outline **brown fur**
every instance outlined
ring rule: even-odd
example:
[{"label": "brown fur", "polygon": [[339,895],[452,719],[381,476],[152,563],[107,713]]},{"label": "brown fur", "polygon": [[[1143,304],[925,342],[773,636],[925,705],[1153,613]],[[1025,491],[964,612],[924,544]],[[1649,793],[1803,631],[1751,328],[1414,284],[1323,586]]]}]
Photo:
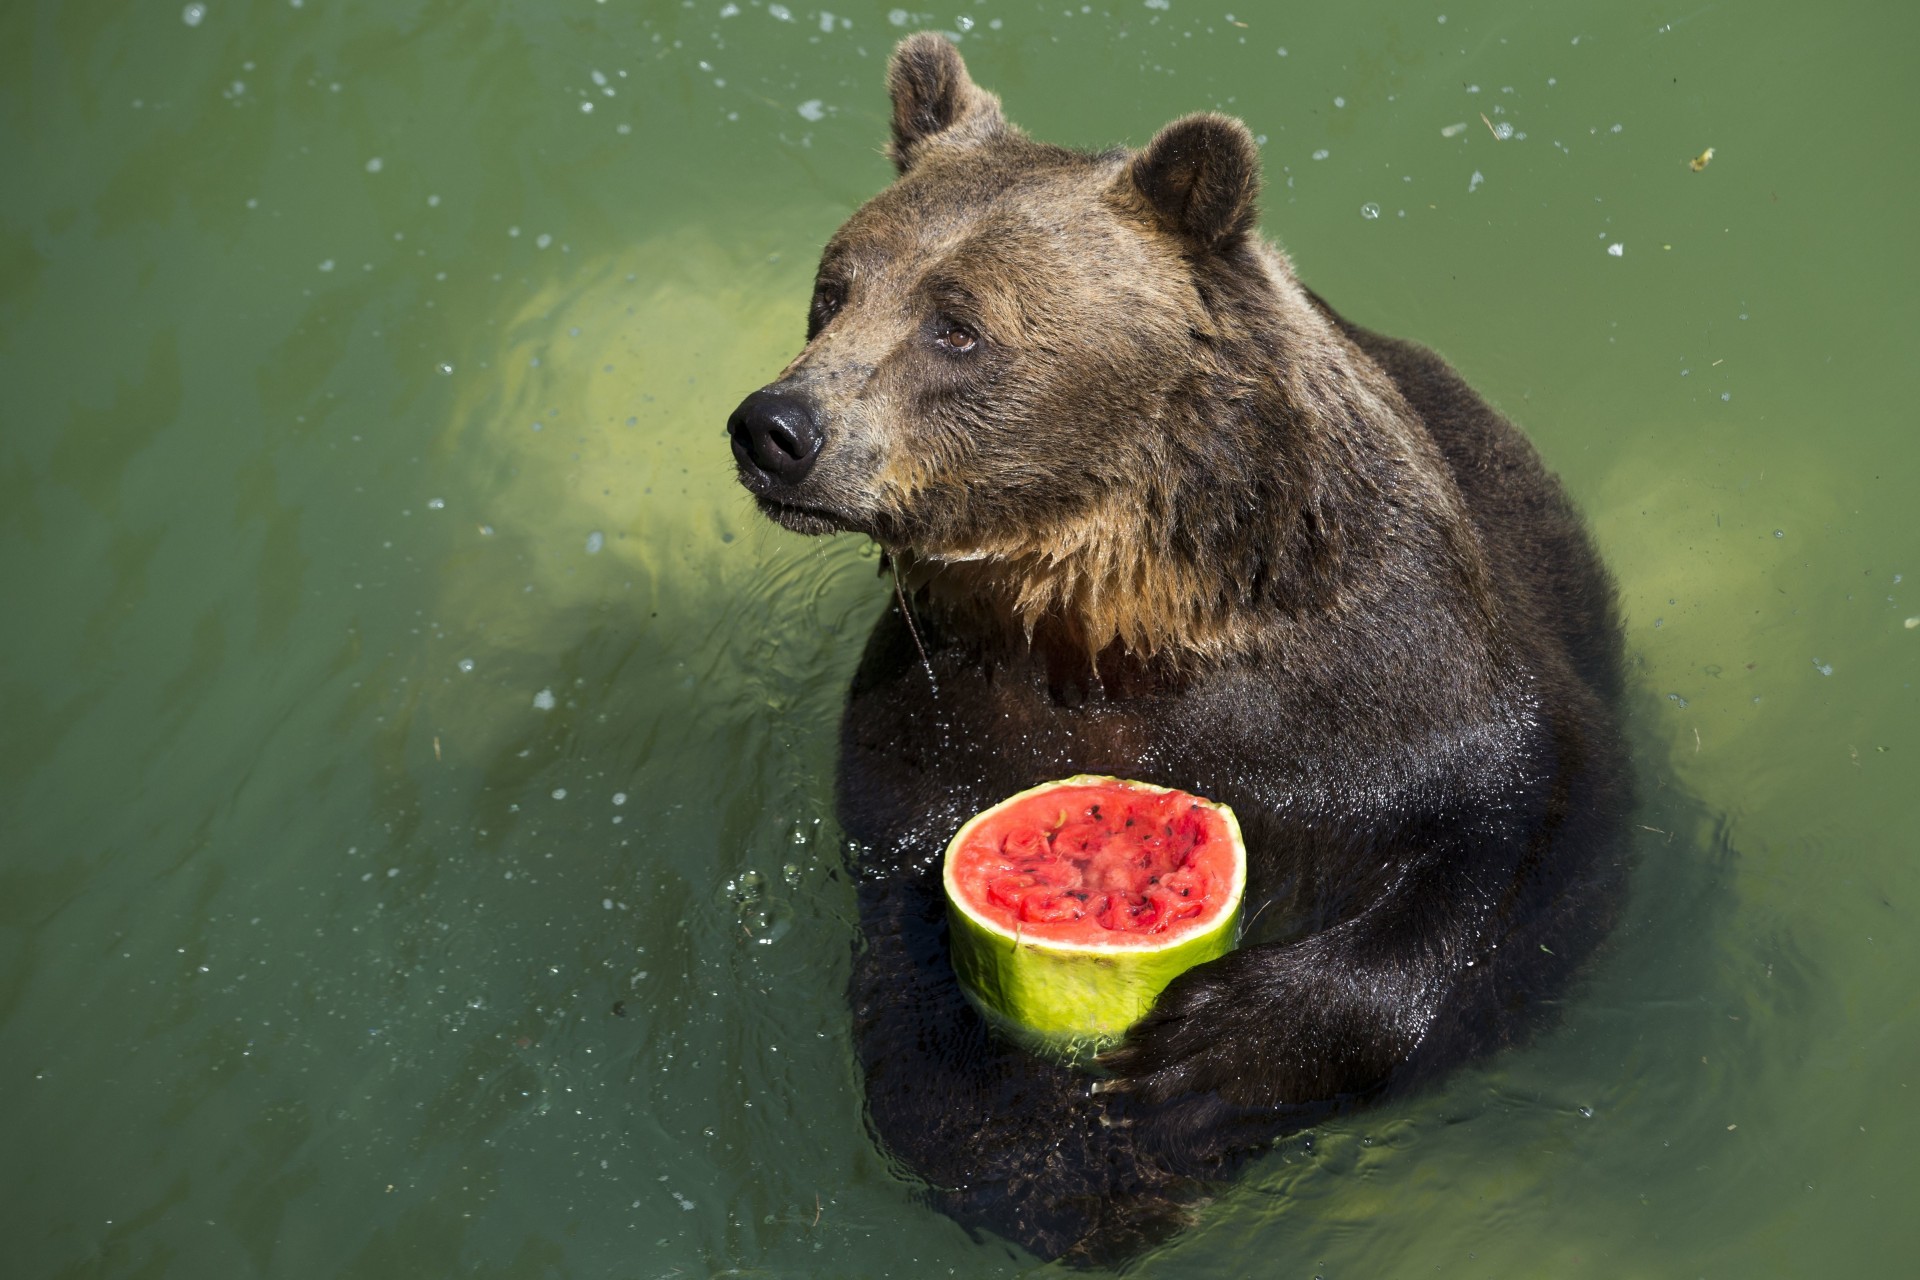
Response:
[{"label": "brown fur", "polygon": [[[1343,607],[1342,595],[1377,582],[1368,566],[1394,543],[1417,543],[1473,597],[1485,591],[1476,549],[1462,538],[1459,494],[1394,384],[1309,302],[1282,253],[1246,234],[1258,181],[1252,142],[1239,122],[1205,115],[1170,125],[1143,154],[1084,156],[1029,141],[1001,119],[997,100],[971,86],[944,40],[908,41],[895,61],[897,184],[852,217],[823,253],[822,292],[844,299],[779,382],[813,399],[847,439],[840,458],[822,461],[798,527],[854,527],[873,533],[937,605],[995,619],[1027,638],[1049,630],[1093,656],[1114,643],[1138,655],[1215,660],[1285,645],[1285,619],[1295,611]],[[941,367],[916,348],[925,308],[962,308],[995,351],[988,369]],[[927,106],[899,96],[902,88],[953,96],[955,104]],[[916,135],[913,124],[950,118],[958,131]],[[1193,270],[1196,245],[1218,258]]]},{"label": "brown fur", "polygon": [[[840,816],[856,845],[863,935],[850,990],[874,1127],[949,1212],[1048,1254],[1123,1254],[1179,1225],[1205,1177],[1264,1140],[1355,1100],[1413,1084],[1518,1037],[1608,929],[1619,884],[1627,776],[1612,712],[1622,684],[1612,589],[1569,504],[1524,439],[1429,351],[1351,326],[1299,283],[1285,255],[1256,235],[1257,152],[1243,124],[1210,114],[1173,122],[1139,152],[1078,153],[1026,139],[938,36],[903,41],[889,73],[897,181],[857,211],[824,248],[804,350],[731,424],[743,482],[770,517],[799,532],[858,531],[883,546],[913,604],[881,619],[850,690],[842,737]],[[960,821],[1021,788],[1086,771],[1175,785],[1232,804],[1249,839],[1253,933],[1235,953],[1183,974],[1112,1054],[1104,1089],[996,1041],[960,997],[948,961],[936,859]]]}]

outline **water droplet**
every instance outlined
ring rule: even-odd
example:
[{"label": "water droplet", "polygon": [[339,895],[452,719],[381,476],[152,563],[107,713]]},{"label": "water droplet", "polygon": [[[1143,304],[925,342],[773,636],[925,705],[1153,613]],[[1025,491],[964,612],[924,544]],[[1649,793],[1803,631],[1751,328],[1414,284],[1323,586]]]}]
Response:
[{"label": "water droplet", "polygon": [[322,260],[318,265],[318,269],[322,272],[331,272],[335,265],[334,260],[330,259]]},{"label": "water droplet", "polygon": [[206,16],[206,5],[194,3],[185,6],[182,12],[182,20],[188,27],[196,27],[200,25]]},{"label": "water droplet", "polygon": [[1773,531],[1773,536],[1777,539],[1784,539],[1784,529],[1777,529]]},{"label": "water droplet", "polygon": [[372,174],[381,172],[383,168],[383,159],[377,156],[369,159],[365,165],[366,172]]},{"label": "water droplet", "polygon": [[470,674],[475,668],[475,661],[470,658],[461,658],[456,665],[458,670],[464,674]]},{"label": "water droplet", "polygon": [[435,366],[437,371],[443,375],[451,375],[455,370],[453,365],[448,362],[442,362]]},{"label": "water droplet", "polygon": [[611,803],[616,806],[621,806],[625,804],[627,800],[627,793],[623,792],[615,792],[611,798]]},{"label": "water droplet", "polygon": [[428,510],[441,510],[445,508],[445,500],[441,498],[436,497],[428,500],[427,505]]},{"label": "water droplet", "polygon": [[1369,201],[1362,205],[1360,211],[1362,218],[1368,220],[1375,220],[1380,217],[1381,211],[1377,203]]},{"label": "water droplet", "polygon": [[555,800],[564,800],[568,794],[566,788],[562,787],[558,788],[554,788],[551,793],[551,798]]},{"label": "water droplet", "polygon": [[546,233],[541,233],[535,239],[536,247],[543,250],[551,245],[553,239],[551,235]]}]

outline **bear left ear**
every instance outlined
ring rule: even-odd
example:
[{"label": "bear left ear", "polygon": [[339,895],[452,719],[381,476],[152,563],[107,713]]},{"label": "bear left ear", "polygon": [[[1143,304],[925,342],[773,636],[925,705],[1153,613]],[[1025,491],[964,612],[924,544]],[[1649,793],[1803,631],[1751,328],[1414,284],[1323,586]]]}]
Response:
[{"label": "bear left ear", "polygon": [[933,32],[921,32],[904,39],[895,49],[888,69],[888,87],[892,102],[892,140],[890,153],[898,173],[906,173],[917,159],[922,145],[936,135],[969,142],[981,142],[1005,132],[1007,126],[996,97],[972,83],[961,56],[951,42]]},{"label": "bear left ear", "polygon": [[1186,117],[1165,126],[1130,163],[1126,178],[1165,227],[1201,251],[1210,251],[1252,230],[1255,219],[1255,200],[1259,185],[1259,160],[1257,146],[1245,125],[1237,119],[1205,112]]}]

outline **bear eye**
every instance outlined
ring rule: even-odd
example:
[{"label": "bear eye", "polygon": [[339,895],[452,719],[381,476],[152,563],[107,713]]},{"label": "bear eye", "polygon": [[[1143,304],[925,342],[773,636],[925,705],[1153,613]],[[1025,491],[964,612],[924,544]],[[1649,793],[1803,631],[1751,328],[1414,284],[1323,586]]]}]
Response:
[{"label": "bear eye", "polygon": [[843,287],[836,282],[822,281],[816,287],[808,315],[808,339],[815,337],[839,311],[844,303],[845,295]]},{"label": "bear eye", "polygon": [[936,327],[935,341],[943,350],[957,354],[970,352],[979,344],[979,337],[965,325],[949,320],[941,320]]}]

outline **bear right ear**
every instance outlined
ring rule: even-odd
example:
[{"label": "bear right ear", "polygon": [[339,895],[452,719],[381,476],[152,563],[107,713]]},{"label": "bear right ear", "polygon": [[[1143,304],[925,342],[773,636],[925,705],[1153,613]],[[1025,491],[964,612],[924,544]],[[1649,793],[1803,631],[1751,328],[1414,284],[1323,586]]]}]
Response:
[{"label": "bear right ear", "polygon": [[1259,158],[1256,144],[1243,122],[1223,115],[1204,113],[1186,117],[1165,126],[1127,168],[1127,179],[1164,226],[1201,252],[1210,251],[1251,230],[1255,220],[1255,200],[1259,185]]},{"label": "bear right ear", "polygon": [[898,172],[905,174],[918,158],[921,148],[929,139],[940,137],[967,142],[982,142],[1007,130],[997,97],[973,84],[957,50],[949,41],[930,31],[906,37],[895,49],[888,70],[888,87],[892,102],[892,138],[890,154]]}]

